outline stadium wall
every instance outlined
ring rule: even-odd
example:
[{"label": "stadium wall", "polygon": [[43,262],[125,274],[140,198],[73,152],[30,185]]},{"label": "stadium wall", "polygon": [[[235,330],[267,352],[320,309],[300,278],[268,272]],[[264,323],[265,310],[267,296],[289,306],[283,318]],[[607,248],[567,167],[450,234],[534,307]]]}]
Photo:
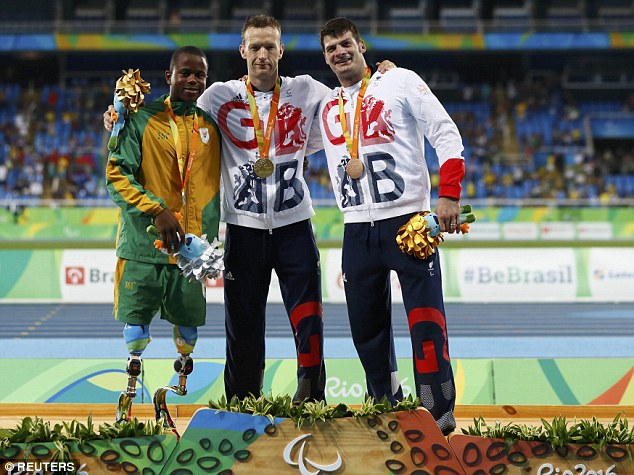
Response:
[{"label": "stadium wall", "polygon": [[[631,31],[621,32],[594,32],[586,33],[580,32],[520,32],[425,34],[405,34],[401,33],[375,34],[364,33],[364,41],[373,51],[433,51],[437,50],[454,51],[496,51],[531,50],[538,51],[561,50],[587,50],[628,49],[634,47],[634,35]],[[241,40],[240,33],[186,33],[164,34],[149,33],[139,34],[58,33],[48,34],[1,34],[0,51],[49,51],[71,52],[94,51],[170,51],[184,45],[195,44],[206,50],[219,51],[234,51]],[[321,51],[317,33],[300,33],[294,34],[284,33],[282,39],[288,51]]]},{"label": "stadium wall", "polygon": [[[455,376],[457,404],[597,405],[634,405],[633,363],[628,358],[590,359],[519,359],[453,359],[452,364]],[[0,362],[0,373],[12,374],[11,383],[0,386],[0,403],[111,403],[116,400],[127,379],[120,359],[56,359],[2,358]],[[358,359],[326,359],[327,370],[326,397],[331,401],[360,404],[365,394],[365,381],[363,369]],[[196,359],[196,370],[188,377],[188,394],[182,397],[168,394],[168,403],[191,404],[205,404],[210,400],[218,400],[223,394],[223,379],[224,359]],[[139,394],[135,403],[150,403],[155,390],[167,384],[166,375],[174,375],[169,384],[176,384],[172,359],[144,359],[144,375],[139,382]],[[295,389],[296,361],[292,359],[268,359],[262,391],[274,394],[292,394]],[[412,392],[411,359],[399,359],[400,377],[406,395]]]},{"label": "stadium wall", "polygon": [[[471,232],[464,236],[446,236],[448,245],[467,246],[470,241],[492,241],[490,247],[500,246],[500,241],[524,242],[541,241],[578,241],[582,243],[597,242],[634,246],[634,208],[601,206],[592,207],[542,206],[474,206],[477,221],[471,225]],[[63,248],[78,247],[113,248],[118,224],[118,207],[19,207],[0,208],[0,249],[59,247]],[[312,219],[316,237],[321,245],[339,245],[343,235],[343,216],[336,207],[316,207],[316,214]],[[543,242],[539,246],[548,245]]]}]

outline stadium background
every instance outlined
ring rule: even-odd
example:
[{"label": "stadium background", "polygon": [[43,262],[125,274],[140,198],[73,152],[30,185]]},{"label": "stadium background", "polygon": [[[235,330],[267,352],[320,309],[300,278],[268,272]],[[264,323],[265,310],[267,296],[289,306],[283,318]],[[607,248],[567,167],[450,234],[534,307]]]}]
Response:
[{"label": "stadium background", "polygon": [[[9,374],[19,357],[23,375],[0,391],[0,401],[23,400],[25,384],[32,402],[57,401],[75,402],[114,401],[124,382],[119,359],[86,359],[68,350],[88,335],[73,335],[61,317],[77,304],[100,303],[110,303],[117,212],[106,196],[103,178],[107,135],[103,132],[101,114],[112,99],[113,86],[122,69],[139,68],[155,94],[165,93],[163,72],[173,49],[191,43],[204,48],[210,59],[210,81],[238,78],[246,71],[237,50],[240,27],[247,15],[273,13],[283,23],[286,51],[280,66],[281,75],[309,74],[333,87],[336,83],[320,52],[317,32],[324,19],[344,14],[358,22],[369,49],[368,62],[387,58],[422,75],[451,114],[463,134],[467,164],[463,202],[471,202],[478,217],[469,235],[446,239],[442,253],[446,299],[459,305],[496,303],[520,303],[500,316],[507,319],[521,308],[548,301],[555,320],[561,303],[574,301],[593,306],[576,310],[579,317],[589,312],[600,329],[602,319],[617,312],[624,328],[602,340],[572,340],[572,346],[596,346],[592,358],[558,359],[546,352],[525,359],[467,358],[455,360],[461,403],[634,403],[632,336],[634,270],[634,2],[627,0],[511,0],[319,1],[298,5],[280,1],[63,0],[33,1],[3,0],[0,22],[0,297],[2,374]],[[324,264],[325,301],[341,306],[343,299],[338,269],[342,221],[332,199],[323,155],[310,156],[309,185],[318,212],[313,221]],[[220,361],[204,361],[188,398],[195,403],[220,394]],[[268,364],[266,387],[282,392],[293,379],[293,364],[282,356]],[[354,375],[339,388],[363,384],[359,368],[353,353],[329,364],[331,375]],[[38,329],[57,322],[72,340],[46,339],[47,345],[38,344]],[[209,284],[209,305],[221,305],[221,282]],[[437,184],[437,165],[434,151],[426,146],[432,181]],[[618,358],[596,359],[604,347],[619,344]],[[23,314],[32,302],[41,302],[31,321]],[[167,368],[152,374],[170,374],[170,361],[157,359],[153,364]],[[89,343],[112,348],[121,338]],[[110,358],[122,358],[123,351],[113,350]],[[525,375],[522,386],[516,383],[518,371]],[[280,300],[272,285],[272,305]],[[503,337],[492,344],[509,345]],[[16,314],[24,328],[14,325]],[[153,381],[145,381],[151,395]]]}]

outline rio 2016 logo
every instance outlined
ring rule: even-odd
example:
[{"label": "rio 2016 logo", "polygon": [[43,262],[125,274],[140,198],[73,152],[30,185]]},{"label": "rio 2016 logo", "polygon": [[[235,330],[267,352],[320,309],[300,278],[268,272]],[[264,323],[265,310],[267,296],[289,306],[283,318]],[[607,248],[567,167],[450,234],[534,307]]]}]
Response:
[{"label": "rio 2016 logo", "polygon": [[[328,377],[326,381],[326,395],[333,398],[361,398],[365,395],[365,390],[362,384],[358,383],[354,383],[335,377]],[[407,377],[400,381],[404,396],[408,396],[412,393],[412,389],[407,383],[408,379]]]},{"label": "rio 2016 logo", "polygon": [[574,472],[571,470],[566,470],[562,472],[560,468],[554,467],[551,463],[547,463],[540,466],[538,470],[537,475],[617,475],[617,472],[614,472],[615,465],[609,466],[605,471],[601,470],[596,471],[589,469],[583,464],[577,464],[574,468]]}]

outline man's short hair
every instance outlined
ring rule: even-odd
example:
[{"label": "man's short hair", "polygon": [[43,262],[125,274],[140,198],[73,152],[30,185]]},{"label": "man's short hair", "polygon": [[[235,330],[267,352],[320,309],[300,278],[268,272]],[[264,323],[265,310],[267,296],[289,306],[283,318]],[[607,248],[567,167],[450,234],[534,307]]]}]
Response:
[{"label": "man's short hair", "polygon": [[183,54],[189,54],[198,56],[203,58],[208,63],[207,57],[203,50],[198,47],[189,45],[190,46],[185,46],[181,47],[174,51],[171,57],[170,62],[169,70],[172,71],[174,67],[179,56]]},{"label": "man's short hair", "polygon": [[328,21],[321,27],[320,34],[320,41],[322,52],[324,49],[324,37],[329,36],[337,38],[344,35],[345,33],[350,32],[355,40],[360,43],[361,37],[358,29],[355,23],[348,19],[343,17],[338,17]]},{"label": "man's short hair", "polygon": [[271,16],[265,15],[256,15],[248,18],[243,25],[241,32],[242,40],[243,45],[244,43],[244,38],[246,30],[250,28],[262,28],[271,27],[279,31],[281,38],[281,32],[282,30],[281,25],[278,20]]}]

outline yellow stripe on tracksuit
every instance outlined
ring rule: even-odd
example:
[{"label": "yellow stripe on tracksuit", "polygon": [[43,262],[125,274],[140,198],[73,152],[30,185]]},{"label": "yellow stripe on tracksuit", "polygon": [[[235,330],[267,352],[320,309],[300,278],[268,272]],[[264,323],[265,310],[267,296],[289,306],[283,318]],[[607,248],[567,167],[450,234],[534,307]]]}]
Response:
[{"label": "yellow stripe on tracksuit", "polygon": [[[154,263],[174,262],[153,247],[153,237],[147,235],[146,229],[156,215],[166,208],[173,212],[181,212],[183,217],[181,225],[185,231],[197,235],[206,234],[210,240],[217,235],[220,213],[220,135],[214,120],[200,109],[196,109],[197,125],[200,132],[195,138],[198,142],[189,180],[186,189],[186,204],[183,208],[181,192],[182,187],[174,142],[169,123],[169,115],[163,103],[165,95],[151,102],[127,119],[119,138],[118,147],[110,153],[106,171],[106,185],[111,198],[121,208],[117,242],[117,255],[124,258]],[[194,105],[174,102],[172,106],[176,117],[176,125],[184,153],[188,152],[192,136]]]}]

